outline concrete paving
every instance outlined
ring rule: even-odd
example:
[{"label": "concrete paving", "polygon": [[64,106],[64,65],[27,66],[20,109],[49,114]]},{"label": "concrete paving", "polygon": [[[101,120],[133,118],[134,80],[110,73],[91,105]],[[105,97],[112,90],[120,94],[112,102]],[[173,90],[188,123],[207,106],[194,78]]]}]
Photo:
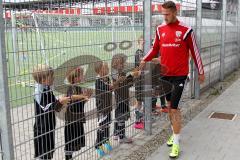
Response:
[{"label": "concrete paving", "polygon": [[[240,87],[240,79],[239,79],[225,91],[216,99],[204,110],[184,127],[181,134],[181,139],[180,143],[181,147],[181,152],[180,156],[177,160],[227,160],[240,159],[239,145],[240,143]],[[164,144],[153,154],[147,160],[167,160],[170,158],[168,156],[170,149]],[[233,120],[228,120],[208,118],[214,112],[226,113],[237,114]]]}]

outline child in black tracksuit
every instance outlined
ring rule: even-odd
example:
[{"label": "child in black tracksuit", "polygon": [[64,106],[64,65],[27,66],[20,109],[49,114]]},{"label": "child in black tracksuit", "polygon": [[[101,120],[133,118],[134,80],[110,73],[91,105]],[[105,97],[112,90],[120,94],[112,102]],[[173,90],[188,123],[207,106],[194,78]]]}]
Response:
[{"label": "child in black tracksuit", "polygon": [[[151,68],[152,72],[152,87],[155,88],[160,85],[161,85],[160,80],[161,76],[161,72],[163,72],[163,68],[162,70],[159,59],[160,53],[152,60]],[[152,97],[152,111],[154,114],[158,114],[158,110],[159,108],[161,112],[166,112],[164,113],[168,112],[168,108],[166,106],[166,102],[165,95],[157,95],[160,96],[160,100],[161,106],[159,107],[157,107],[157,97],[155,96]],[[154,41],[152,39],[152,45]]]},{"label": "child in black tracksuit", "polygon": [[82,88],[76,85],[81,82],[84,76],[83,75],[84,70],[80,67],[78,67],[73,69],[68,72],[67,79],[70,84],[70,85],[67,90],[67,94],[71,99],[71,101],[69,105],[65,114],[65,121],[66,119],[65,126],[65,132],[64,130],[65,136],[65,159],[68,160],[72,159],[72,156],[73,152],[78,151],[83,147],[85,146],[85,138],[84,127],[84,123],[86,123],[86,120],[84,112],[84,105],[91,95],[92,94],[90,89],[88,93],[83,93]]},{"label": "child in black tracksuit", "polygon": [[122,54],[118,54],[113,56],[112,61],[112,76],[113,82],[115,82],[120,79],[122,79],[119,83],[118,88],[114,89],[116,105],[115,114],[116,123],[115,121],[114,126],[114,133],[115,139],[118,138],[119,142],[122,143],[131,143],[132,141],[131,139],[126,137],[125,128],[125,121],[127,121],[130,117],[130,109],[129,98],[130,100],[129,92],[129,88],[133,86],[133,84],[134,78],[138,77],[140,75],[138,71],[131,72],[131,74],[127,75],[126,71],[124,71],[124,65],[126,60],[126,56]]},{"label": "child in black tracksuit", "polygon": [[54,78],[54,73],[52,68],[46,65],[37,65],[34,69],[32,74],[35,81],[36,81],[34,99],[35,114],[34,133],[34,149],[35,153],[34,157],[37,159],[46,160],[52,159],[55,148],[55,130],[56,124],[55,111],[60,111],[64,105],[65,106],[70,100],[71,99],[68,97],[62,97],[57,100],[51,88]]},{"label": "child in black tracksuit", "polygon": [[[157,95],[152,97],[152,111],[154,114],[158,114],[158,110],[159,108],[161,112],[167,112],[168,110],[166,106],[166,104],[165,95]],[[161,85],[160,81],[161,75],[161,68],[160,63],[152,62],[151,66],[152,72],[152,87],[155,88],[160,85]],[[160,96],[160,100],[161,104],[160,108],[157,107],[157,96]],[[155,60],[159,59],[156,56]]]},{"label": "child in black tracksuit", "polygon": [[109,75],[108,77],[109,71],[108,64],[101,61],[99,61],[94,64],[94,68],[97,75],[96,81],[95,82],[96,104],[98,120],[98,125],[97,136],[95,146],[98,156],[101,157],[105,155],[105,152],[109,152],[113,149],[109,141],[110,131],[111,116],[112,106],[112,91],[113,87],[110,80]]},{"label": "child in black tracksuit", "polygon": [[[144,129],[143,115],[143,106],[142,104],[144,100],[144,97],[142,93],[144,90],[144,75],[143,77],[142,73],[136,81],[135,86],[135,96],[137,101],[136,104],[135,110],[136,120],[134,126],[134,128],[139,129]],[[138,44],[139,48],[135,53],[135,67],[139,67],[139,65],[141,61],[144,56],[143,49],[144,41],[143,36],[140,36],[138,40]]]}]

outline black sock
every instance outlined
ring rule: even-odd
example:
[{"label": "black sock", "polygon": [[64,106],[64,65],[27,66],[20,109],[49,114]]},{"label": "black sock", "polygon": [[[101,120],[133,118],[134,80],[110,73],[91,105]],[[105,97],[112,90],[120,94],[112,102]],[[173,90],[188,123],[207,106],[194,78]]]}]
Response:
[{"label": "black sock", "polygon": [[125,121],[120,121],[118,125],[119,134],[119,138],[122,139],[125,137],[126,137],[125,132]]},{"label": "black sock", "polygon": [[114,122],[114,136],[118,136],[119,135],[118,131],[119,133],[118,128],[118,122]]},{"label": "black sock", "polygon": [[100,127],[97,131],[97,137],[95,147],[96,149],[100,148],[98,147],[102,145],[103,138],[104,136],[104,132]]},{"label": "black sock", "polygon": [[67,160],[71,160],[72,159],[72,155],[65,155],[65,159]]}]

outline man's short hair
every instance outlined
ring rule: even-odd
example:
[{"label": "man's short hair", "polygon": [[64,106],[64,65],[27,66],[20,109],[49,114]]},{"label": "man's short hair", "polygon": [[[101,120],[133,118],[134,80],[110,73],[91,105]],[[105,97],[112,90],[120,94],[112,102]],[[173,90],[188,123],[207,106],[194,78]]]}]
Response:
[{"label": "man's short hair", "polygon": [[177,11],[177,9],[176,4],[172,1],[167,1],[163,3],[162,6],[164,9],[171,9],[173,11]]}]

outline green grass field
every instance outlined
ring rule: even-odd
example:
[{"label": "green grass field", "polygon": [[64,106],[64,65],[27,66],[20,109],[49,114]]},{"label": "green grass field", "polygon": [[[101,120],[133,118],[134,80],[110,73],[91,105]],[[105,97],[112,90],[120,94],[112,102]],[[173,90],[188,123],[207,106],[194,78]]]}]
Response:
[{"label": "green grass field", "polygon": [[[13,36],[11,32],[6,32],[6,47],[8,62],[9,91],[10,95],[10,99],[11,107],[15,107],[25,105],[33,102],[33,87],[28,87],[34,83],[31,76],[31,72],[34,65],[47,63],[54,68],[56,68],[63,63],[75,57],[82,55],[93,55],[103,60],[111,60],[113,55],[119,53],[123,53],[128,56],[132,56],[135,52],[137,48],[137,44],[136,39],[144,33],[140,31],[127,30],[113,31],[108,31],[97,29],[94,31],[89,31],[86,27],[86,29],[79,31],[60,31],[52,30],[41,32],[39,34],[35,31],[20,31],[18,30],[16,35],[17,39],[17,43],[18,53],[14,54]],[[104,51],[104,45],[109,42],[120,42],[125,40],[133,41],[133,46],[127,50],[120,50],[118,46],[117,49],[111,52]],[[129,58],[129,62],[134,59]],[[15,62],[14,57],[17,57]]]}]

